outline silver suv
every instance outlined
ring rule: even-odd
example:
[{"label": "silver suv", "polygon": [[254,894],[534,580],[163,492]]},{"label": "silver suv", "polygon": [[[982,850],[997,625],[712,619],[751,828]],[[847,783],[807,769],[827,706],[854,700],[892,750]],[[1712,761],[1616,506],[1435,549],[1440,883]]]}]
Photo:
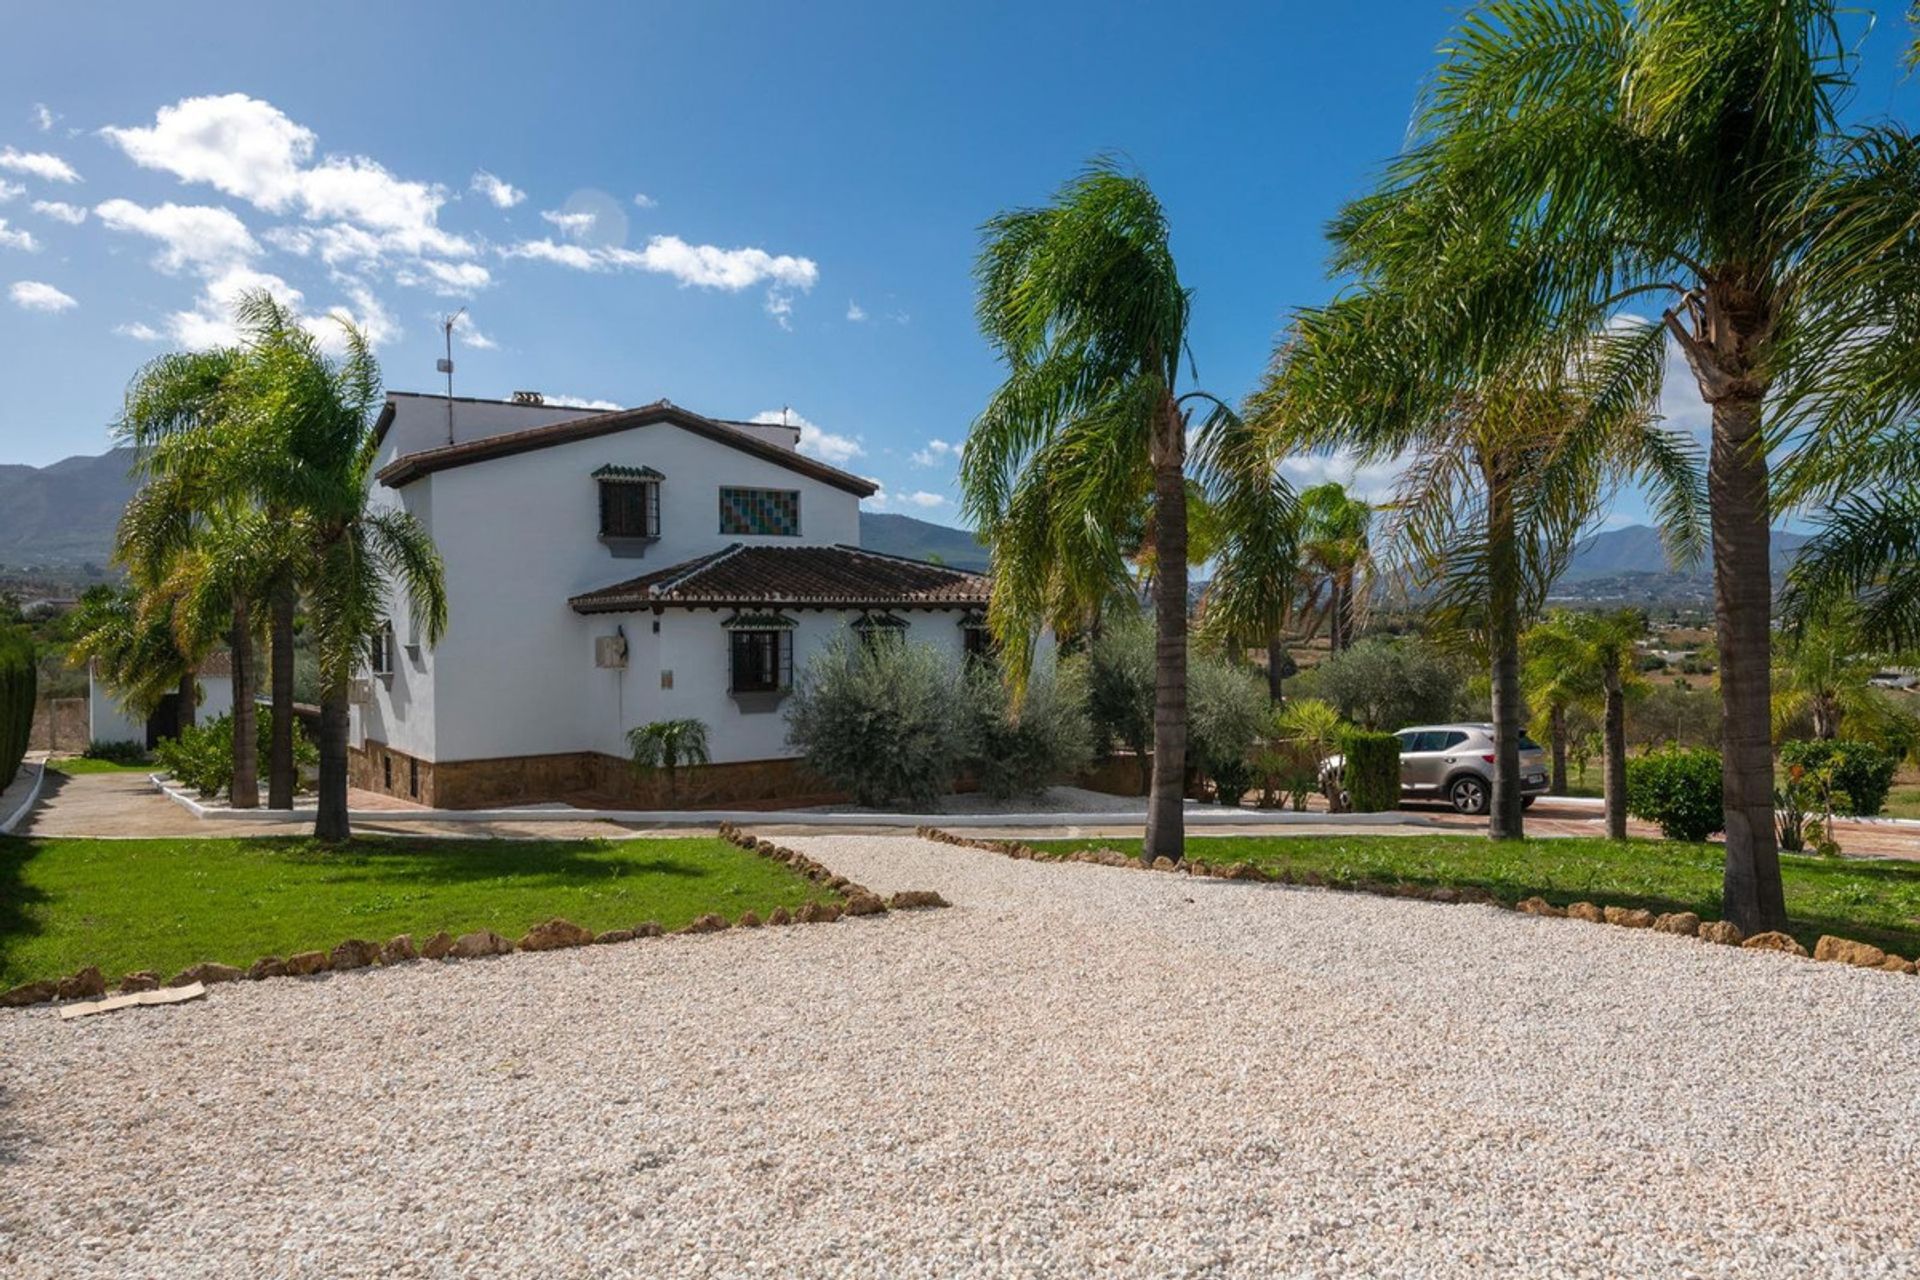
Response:
[{"label": "silver suv", "polygon": [[[1490,803],[1495,767],[1494,725],[1467,723],[1404,728],[1395,734],[1399,740],[1402,800],[1446,800],[1461,814],[1486,814]],[[1519,741],[1519,762],[1523,806],[1530,806],[1535,798],[1548,790],[1546,752],[1523,731]]]}]

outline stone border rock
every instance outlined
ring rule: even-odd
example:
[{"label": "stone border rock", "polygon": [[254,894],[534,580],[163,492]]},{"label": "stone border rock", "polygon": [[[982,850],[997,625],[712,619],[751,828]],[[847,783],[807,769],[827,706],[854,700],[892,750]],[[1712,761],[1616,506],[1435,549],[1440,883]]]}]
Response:
[{"label": "stone border rock", "polygon": [[1827,935],[1820,938],[1811,957],[1798,941],[1784,932],[1767,932],[1747,937],[1731,921],[1703,921],[1693,912],[1654,913],[1648,910],[1580,901],[1561,908],[1536,895],[1512,904],[1483,889],[1358,881],[1330,881],[1311,870],[1295,876],[1285,871],[1274,873],[1248,862],[1216,863],[1191,858],[1177,864],[1162,856],[1149,864],[1143,855],[1130,856],[1112,848],[1076,850],[1067,855],[1053,856],[1020,841],[975,839],[930,826],[915,829],[921,838],[1022,860],[1087,863],[1104,866],[1224,879],[1289,884],[1443,903],[1463,903],[1507,908],[1543,918],[1563,918],[1684,937],[1756,951],[1764,950],[1891,973],[1913,975],[1920,973],[1920,964],[1869,944]]},{"label": "stone border rock", "polygon": [[[146,970],[125,974],[116,991],[128,993],[200,983],[210,986],[233,981],[305,976],[373,967],[390,967],[421,960],[469,959],[670,936],[654,921],[597,933],[558,916],[529,928],[516,942],[484,928],[455,938],[442,931],[418,945],[410,934],[399,935],[382,944],[362,939],[346,939],[328,951],[308,951],[285,957],[263,956],[247,969],[213,962],[196,963],[163,982],[158,972]],[[884,914],[890,911],[946,907],[951,904],[932,890],[904,890],[886,899],[797,851],[755,837],[731,823],[721,823],[720,837],[741,848],[785,865],[798,874],[841,895],[841,903],[809,902],[792,911],[780,905],[763,918],[750,909],[733,922],[716,912],[701,915],[672,934],[695,935],[740,928],[831,923],[841,918]],[[93,1000],[106,995],[106,983],[98,967],[90,965],[64,979],[32,981],[0,993],[0,1008],[21,1007],[52,1001]]]}]

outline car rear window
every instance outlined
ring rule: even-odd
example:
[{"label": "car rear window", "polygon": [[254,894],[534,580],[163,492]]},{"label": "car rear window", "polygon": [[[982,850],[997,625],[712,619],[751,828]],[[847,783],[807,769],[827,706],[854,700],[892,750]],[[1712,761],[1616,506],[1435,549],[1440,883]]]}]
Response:
[{"label": "car rear window", "polygon": [[1541,744],[1533,740],[1528,734],[1523,731],[1520,735],[1519,740],[1519,747],[1523,750],[1536,750],[1541,749]]}]

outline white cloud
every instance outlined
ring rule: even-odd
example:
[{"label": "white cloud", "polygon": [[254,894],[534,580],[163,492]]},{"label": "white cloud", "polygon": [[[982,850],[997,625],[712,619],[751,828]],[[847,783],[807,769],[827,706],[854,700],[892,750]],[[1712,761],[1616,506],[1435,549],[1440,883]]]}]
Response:
[{"label": "white cloud", "polygon": [[0,203],[5,203],[19,197],[25,193],[26,189],[23,185],[8,182],[0,179]]},{"label": "white cloud", "polygon": [[784,423],[800,428],[799,451],[819,458],[834,465],[843,465],[853,458],[862,456],[865,450],[855,438],[826,431],[801,415],[788,410],[766,410],[755,414],[750,420],[755,423]]},{"label": "white cloud", "polygon": [[33,103],[29,115],[39,132],[50,132],[55,122],[59,117],[45,103]]},{"label": "white cloud", "polygon": [[534,241],[523,241],[513,245],[503,247],[498,251],[502,257],[512,259],[519,258],[551,262],[578,270],[593,271],[610,269],[599,253],[578,245],[558,244],[548,238]]},{"label": "white cloud", "polygon": [[846,319],[851,322],[863,322],[868,318],[868,314],[857,302],[850,300],[847,308]]},{"label": "white cloud", "polygon": [[143,322],[130,322],[115,326],[113,333],[143,342],[159,342],[165,337],[160,331]]},{"label": "white cloud", "polygon": [[526,198],[526,193],[486,170],[477,170],[471,180],[470,189],[481,194],[498,208],[507,209],[516,206]]},{"label": "white cloud", "polygon": [[279,276],[258,271],[242,264],[208,274],[207,283],[191,309],[172,313],[168,317],[167,329],[176,342],[192,351],[236,344],[240,336],[232,314],[242,295],[248,292],[264,290],[286,307],[298,311],[305,295]]},{"label": "white cloud", "polygon": [[640,251],[622,249],[609,251],[616,263],[670,275],[683,285],[738,291],[765,281],[804,291],[809,290],[818,279],[818,267],[811,259],[788,255],[771,255],[758,248],[723,249],[712,245],[692,245],[674,235],[653,236]]},{"label": "white cloud", "polygon": [[[370,347],[377,348],[405,336],[396,319],[364,283],[351,280],[343,286],[353,306],[336,305],[328,310],[326,318],[352,325],[358,329]],[[305,326],[326,344],[345,340],[338,324],[329,325],[321,321],[309,320]]]},{"label": "white cloud", "polygon": [[645,193],[636,193],[633,198],[633,202],[638,208],[649,209],[657,207],[657,200]]},{"label": "white cloud", "polygon": [[32,207],[35,211],[45,216],[70,225],[78,225],[84,222],[87,216],[87,210],[83,207],[62,202],[50,201],[34,201]]},{"label": "white cloud", "polygon": [[493,280],[487,268],[477,263],[425,259],[410,267],[402,267],[394,273],[395,282],[407,287],[424,287],[444,296],[467,296],[490,285]]},{"label": "white cloud", "polygon": [[1401,459],[1357,465],[1349,452],[1331,454],[1302,454],[1287,458],[1279,465],[1287,480],[1297,489],[1331,481],[1340,483],[1352,494],[1370,502],[1380,502],[1390,499],[1406,465]]},{"label": "white cloud", "polygon": [[543,395],[544,404],[552,406],[575,407],[601,411],[615,411],[625,407],[617,403],[602,399],[592,399],[563,395]]},{"label": "white cloud", "polygon": [[467,257],[477,251],[470,241],[439,228],[436,215],[448,196],[440,185],[400,179],[366,156],[329,155],[314,163],[316,136],[268,102],[238,94],[184,99],[158,111],[152,127],[107,127],[100,132],[141,166],[170,172],[185,182],[203,182],[271,213],[298,212],[310,221],[337,224],[322,230],[322,255],[330,264],[355,259],[374,260],[387,253]]},{"label": "white cloud", "polygon": [[555,226],[565,235],[573,239],[578,239],[592,231],[597,221],[597,215],[589,210],[572,211],[554,210],[541,211],[541,218]]},{"label": "white cloud", "polygon": [[862,500],[859,505],[864,510],[882,511],[887,509],[891,503],[892,497],[878,478],[870,477],[865,477],[868,481],[876,486],[875,492]]},{"label": "white cloud", "polygon": [[31,234],[24,230],[10,230],[6,219],[0,217],[0,248],[8,248],[31,252],[36,251],[39,246]]},{"label": "white cloud", "polygon": [[73,183],[80,181],[80,176],[64,159],[49,153],[21,152],[9,146],[0,150],[0,168],[30,175],[46,181]]},{"label": "white cloud", "polygon": [[12,301],[23,310],[52,313],[62,312],[78,306],[76,300],[53,285],[37,281],[21,281],[13,284],[8,292]]},{"label": "white cloud", "polygon": [[944,505],[947,499],[942,495],[926,491],[917,491],[905,496],[905,501],[924,509],[934,508]]},{"label": "white cloud", "polygon": [[470,315],[462,311],[453,320],[453,332],[456,340],[466,347],[479,350],[490,350],[497,349],[498,343],[487,335],[480,331]]},{"label": "white cloud", "polygon": [[957,458],[960,452],[960,447],[940,439],[928,439],[926,446],[910,455],[910,460],[916,467],[931,467],[945,463]]},{"label": "white cloud", "polygon": [[167,273],[189,268],[206,275],[217,274],[250,261],[260,253],[260,247],[242,221],[227,208],[211,206],[186,206],[169,203],[149,208],[118,197],[95,206],[94,213],[109,230],[145,235],[161,242],[164,247],[154,264]]}]

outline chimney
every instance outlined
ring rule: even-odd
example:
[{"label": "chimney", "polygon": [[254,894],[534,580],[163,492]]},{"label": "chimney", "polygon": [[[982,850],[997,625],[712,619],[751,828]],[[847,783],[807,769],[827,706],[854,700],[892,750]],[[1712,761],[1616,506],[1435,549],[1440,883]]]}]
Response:
[{"label": "chimney", "polygon": [[515,390],[510,397],[515,405],[540,406],[544,404],[544,398],[541,392],[529,390]]}]

